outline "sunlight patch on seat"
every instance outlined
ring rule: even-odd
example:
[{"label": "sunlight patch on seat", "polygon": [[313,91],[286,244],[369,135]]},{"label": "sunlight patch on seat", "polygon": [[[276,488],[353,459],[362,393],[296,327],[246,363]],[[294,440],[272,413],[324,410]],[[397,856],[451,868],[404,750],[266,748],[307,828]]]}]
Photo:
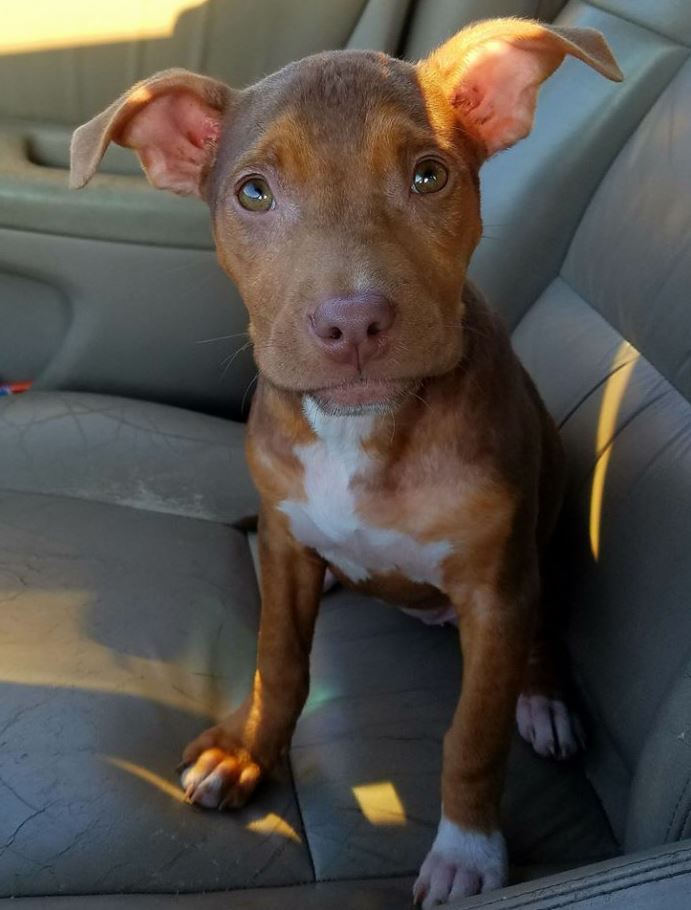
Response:
[{"label": "sunlight patch on seat", "polygon": [[109,764],[143,781],[179,802],[185,802],[185,796],[180,786],[172,783],[156,773],[140,765],[134,763],[130,761],[113,756],[103,755],[102,759]]},{"label": "sunlight patch on seat", "polygon": [[[602,514],[607,473],[614,446],[613,438],[616,434],[618,414],[634,368],[640,356],[628,342],[623,341],[618,348],[613,361],[613,370],[605,384],[598,422],[595,449],[597,460],[593,474],[590,502],[589,531],[591,550],[594,559],[598,561],[601,548],[601,536]],[[621,360],[626,354],[630,358],[620,365]]]},{"label": "sunlight patch on seat", "polygon": [[406,816],[403,804],[392,782],[388,781],[382,781],[353,787],[352,791],[362,812],[369,822],[376,826],[402,826],[406,824]]},{"label": "sunlight patch on seat", "polygon": [[248,823],[245,828],[252,832],[266,835],[277,834],[298,843],[302,843],[301,837],[289,823],[275,813],[269,813],[261,818]]},{"label": "sunlight patch on seat", "polygon": [[182,13],[205,4],[207,0],[121,0],[104,9],[103,5],[92,0],[32,0],[30,14],[24,3],[6,1],[2,6],[2,27],[0,31],[0,53],[11,54],[139,40],[167,38],[172,35],[179,17]]},{"label": "sunlight patch on seat", "polygon": [[[51,577],[47,570],[37,579],[20,579],[16,573],[7,570],[0,573],[0,602],[3,606],[3,620],[11,631],[3,642],[3,663],[0,669],[0,683],[72,690],[139,699],[198,716],[204,723],[230,711],[244,691],[230,692],[227,680],[205,671],[214,667],[214,650],[219,644],[202,626],[196,631],[193,624],[180,641],[180,650],[165,657],[129,653],[95,640],[88,632],[90,603],[98,597],[98,591],[76,588],[47,588]],[[33,613],[52,617],[47,641],[36,642],[34,625],[23,621]],[[254,632],[238,622],[233,634],[247,639],[247,649],[253,647]]]}]

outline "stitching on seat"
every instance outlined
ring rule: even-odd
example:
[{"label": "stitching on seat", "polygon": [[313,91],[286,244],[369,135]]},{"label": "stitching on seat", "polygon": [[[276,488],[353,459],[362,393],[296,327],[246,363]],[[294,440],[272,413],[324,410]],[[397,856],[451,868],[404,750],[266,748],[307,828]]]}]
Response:
[{"label": "stitching on seat", "polygon": [[623,368],[631,363],[631,359],[623,362],[607,373],[590,388],[583,395],[578,401],[559,422],[557,425],[559,430],[563,429],[566,424],[589,398],[608,381],[613,376]]},{"label": "stitching on seat", "polygon": [[20,488],[8,488],[0,486],[0,497],[7,496],[21,496],[44,497],[55,499],[60,499],[120,509],[126,509],[146,515],[164,517],[195,522],[201,522],[207,525],[227,529],[245,538],[246,536],[241,529],[235,528],[235,522],[224,518],[209,518],[180,512],[156,510],[128,503],[124,503],[88,496],[80,496],[73,494],[61,492],[57,493]]},{"label": "stitching on seat", "polygon": [[559,899],[560,903],[554,903],[542,907],[541,910],[559,910],[559,908],[572,907],[584,901],[590,901],[594,898],[604,895],[608,895],[627,890],[632,887],[636,887],[672,879],[676,877],[687,873],[688,869],[682,869],[677,871],[658,876],[647,878],[639,882],[635,882],[628,884],[622,884],[614,888],[605,888],[574,898],[566,894]]},{"label": "stitching on seat", "polygon": [[[614,754],[627,775],[628,790],[630,794],[631,782],[631,772],[617,744],[611,735],[600,710],[575,661],[572,662],[574,680],[584,701],[584,705],[593,720],[597,721],[601,729],[605,731],[608,749]],[[621,846],[619,838],[616,833],[611,819],[599,790],[589,772],[586,761],[583,765],[584,775],[597,801],[614,843],[619,847]]]},{"label": "stitching on seat", "polygon": [[314,883],[318,882],[314,858],[310,844],[308,830],[304,818],[295,776],[290,753],[287,753],[286,760],[296,808],[298,816],[304,837],[304,842],[312,874],[312,879]]},{"label": "stitching on seat", "polygon": [[590,482],[592,474],[598,462],[602,457],[615,443],[624,431],[651,407],[667,394],[667,390],[665,390],[644,403],[619,426],[616,431],[601,450],[596,453],[594,462],[591,471],[588,472],[581,485],[582,486]]},{"label": "stitching on seat", "polygon": [[[642,874],[648,871],[653,872],[669,861],[687,866],[691,863],[691,851],[687,846],[676,860],[674,855],[680,852],[678,848],[651,858],[637,858],[618,866],[610,881],[615,887],[609,888],[609,893],[629,887],[623,880],[627,878],[633,878],[638,874]],[[568,880],[551,887],[558,887],[562,889],[562,895],[555,895],[554,898],[569,897],[563,890],[577,886],[587,886],[587,882],[594,882],[608,870],[600,870]],[[535,887],[521,895],[518,899],[523,900],[534,898],[549,887],[544,885]],[[482,905],[488,907],[500,905],[506,905],[508,898],[500,895],[495,898]],[[670,878],[688,871],[687,867],[683,868],[649,881],[659,880],[663,878]],[[574,903],[589,899],[590,895],[574,899],[568,898]],[[607,889],[603,889],[598,893],[607,893]],[[636,873],[636,867],[640,867],[640,872]],[[549,899],[548,893],[544,898]]]},{"label": "stitching on seat", "polygon": [[[689,775],[683,788],[682,789],[672,812],[665,836],[665,840],[669,840],[671,834],[671,830],[682,802],[687,794],[691,786],[691,775]],[[689,807],[686,811],[686,816],[682,830],[689,816]]]},{"label": "stitching on seat", "polygon": [[[691,407],[691,403],[684,392],[675,385],[644,352],[634,345],[620,330],[617,326],[613,324],[594,306],[560,273],[553,281],[560,281],[586,306],[592,310],[622,341],[626,341],[638,355],[641,360],[656,373],[658,377],[666,382],[670,389],[677,393]],[[565,424],[588,398],[595,391],[612,375],[616,374],[617,371],[631,362],[627,360],[600,381],[578,402],[558,425],[560,430]],[[665,394],[668,390],[665,390],[648,403],[652,404]],[[638,415],[643,409],[642,407],[633,417]]]}]

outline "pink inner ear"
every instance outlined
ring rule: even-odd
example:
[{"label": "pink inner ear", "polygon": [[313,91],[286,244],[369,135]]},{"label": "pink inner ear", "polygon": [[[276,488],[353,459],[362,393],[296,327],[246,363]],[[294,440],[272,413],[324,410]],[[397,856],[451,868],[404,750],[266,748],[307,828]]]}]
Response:
[{"label": "pink inner ear", "polygon": [[173,91],[155,98],[143,107],[129,120],[116,141],[137,151],[151,183],[158,188],[185,195],[199,195],[202,172],[206,165],[210,164],[221,129],[221,114],[189,91]]},{"label": "pink inner ear", "polygon": [[465,63],[460,81],[453,93],[451,101],[461,111],[464,121],[468,121],[480,136],[490,155],[509,147],[531,131],[540,84],[558,64],[561,55],[550,51],[522,48],[501,40],[488,42],[470,54]]}]

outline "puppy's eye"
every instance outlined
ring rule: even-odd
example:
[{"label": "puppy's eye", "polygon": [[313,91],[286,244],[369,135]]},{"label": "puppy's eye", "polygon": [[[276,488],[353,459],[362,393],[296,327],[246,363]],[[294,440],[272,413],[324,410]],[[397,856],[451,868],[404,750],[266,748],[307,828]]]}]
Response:
[{"label": "puppy's eye", "polygon": [[416,165],[411,186],[412,191],[419,194],[427,194],[440,191],[446,185],[448,178],[448,171],[440,162],[435,159],[429,158],[421,161]]},{"label": "puppy's eye", "polygon": [[237,192],[237,198],[241,206],[248,210],[258,212],[265,212],[271,209],[274,204],[274,197],[268,184],[262,177],[251,177],[242,184]]}]

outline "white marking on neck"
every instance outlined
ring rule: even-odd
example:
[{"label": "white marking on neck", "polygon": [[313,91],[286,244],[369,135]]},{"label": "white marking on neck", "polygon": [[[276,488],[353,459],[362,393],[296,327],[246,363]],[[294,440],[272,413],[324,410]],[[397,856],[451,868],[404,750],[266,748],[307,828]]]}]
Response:
[{"label": "white marking on neck", "polygon": [[303,412],[314,432],[326,445],[334,448],[360,450],[362,442],[372,435],[377,414],[352,415],[346,416],[326,413],[312,397],[306,395],[303,401]]},{"label": "white marking on neck", "polygon": [[441,581],[441,563],[452,548],[448,541],[421,542],[411,535],[393,529],[377,527],[367,523],[357,512],[356,498],[352,488],[354,479],[365,476],[372,467],[372,460],[362,445],[372,434],[376,415],[341,416],[325,414],[311,398],[305,397],[304,412],[317,437],[316,441],[308,445],[296,447],[295,452],[304,467],[304,501],[285,500],[279,506],[289,518],[294,536],[304,544],[317,550],[324,559],[339,569],[354,582],[366,581],[373,573],[400,572],[412,581],[440,586]]}]

